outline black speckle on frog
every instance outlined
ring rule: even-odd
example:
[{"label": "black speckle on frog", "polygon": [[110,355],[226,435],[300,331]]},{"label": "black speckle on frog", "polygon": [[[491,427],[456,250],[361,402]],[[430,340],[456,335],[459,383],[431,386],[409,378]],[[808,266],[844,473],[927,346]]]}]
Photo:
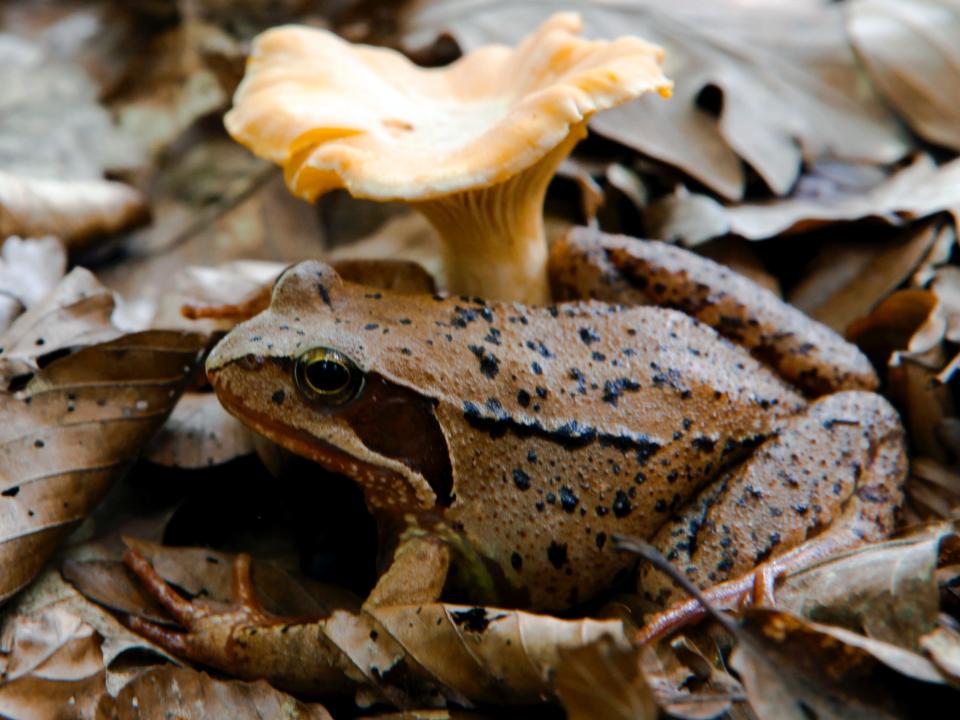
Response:
[{"label": "black speckle on frog", "polygon": [[467,347],[478,358],[480,371],[487,377],[491,379],[495,378],[499,372],[499,360],[495,355],[479,345],[472,344]]},{"label": "black speckle on frog", "polygon": [[558,570],[568,563],[568,547],[566,543],[560,544],[552,540],[547,550],[547,557],[550,563]]}]

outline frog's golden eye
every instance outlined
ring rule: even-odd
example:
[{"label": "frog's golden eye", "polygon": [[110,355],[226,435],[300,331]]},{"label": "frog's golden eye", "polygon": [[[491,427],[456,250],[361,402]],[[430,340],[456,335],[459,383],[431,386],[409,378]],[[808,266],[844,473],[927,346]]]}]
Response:
[{"label": "frog's golden eye", "polygon": [[300,391],[310,399],[326,405],[342,405],[355,397],[363,387],[363,374],[351,359],[339,351],[329,348],[320,347],[312,349],[304,353],[298,358],[295,368],[295,380]]}]

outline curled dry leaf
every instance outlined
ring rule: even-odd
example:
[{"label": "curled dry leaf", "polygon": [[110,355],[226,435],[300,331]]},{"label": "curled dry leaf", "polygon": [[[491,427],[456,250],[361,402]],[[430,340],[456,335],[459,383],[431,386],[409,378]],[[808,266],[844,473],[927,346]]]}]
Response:
[{"label": "curled dry leaf", "polygon": [[82,243],[98,234],[115,231],[143,219],[146,213],[143,195],[130,186],[101,179],[106,168],[133,164],[137,155],[126,137],[116,131],[107,112],[97,102],[97,89],[78,62],[61,54],[63,42],[55,32],[34,42],[0,33],[0,86],[5,90],[0,98],[0,226],[0,235],[55,235],[70,245]]},{"label": "curled dry leaf", "polygon": [[956,630],[945,627],[939,627],[920,639],[920,646],[944,676],[948,678],[955,684],[960,684],[960,634]]},{"label": "curled dry leaf", "polygon": [[[869,162],[892,162],[906,153],[907,145],[896,122],[863,79],[845,35],[842,11],[824,3],[753,3],[748,8],[732,0],[704,3],[693,0],[653,0],[608,2],[521,0],[420,0],[402,19],[409,46],[425,46],[441,33],[450,32],[465,51],[487,43],[513,44],[554,9],[577,10],[584,16],[584,37],[610,39],[633,33],[666,49],[665,74],[675,81],[674,97],[668,101],[644,97],[619,109],[598,115],[590,124],[595,131],[650,156],[679,167],[729,200],[741,198],[745,181],[740,158],[753,167],[776,194],[785,194],[795,182],[803,161],[824,155]],[[717,118],[707,108],[719,106]]]},{"label": "curled dry leaf", "polygon": [[559,664],[554,679],[554,687],[570,720],[591,720],[596,717],[614,720],[654,720],[659,716],[653,694],[640,669],[639,649],[620,646],[609,637],[604,637],[591,644],[561,651]]},{"label": "curled dry leaf", "polygon": [[847,8],[847,27],[854,47],[864,64],[872,81],[883,96],[918,135],[933,143],[960,150],[960,52],[956,42],[960,29],[960,4],[954,0],[855,0]]},{"label": "curled dry leaf", "polygon": [[37,239],[23,239],[17,236],[10,236],[4,241],[0,253],[0,334],[6,331],[16,316],[48,295],[66,272],[67,261],[65,249],[61,241],[53,237],[45,237]]},{"label": "curled dry leaf", "polygon": [[6,623],[0,641],[0,653],[8,658],[7,667],[0,674],[0,715],[19,720],[45,720],[49,718],[92,718],[98,701],[105,691],[105,669],[101,651],[101,639],[94,629],[75,615],[54,605],[35,615],[14,617]]},{"label": "curled dry leaf", "polygon": [[196,468],[218,465],[255,451],[252,432],[227,412],[218,401],[214,393],[187,393],[179,401],[167,421],[145,449],[144,457],[153,462],[167,467]]},{"label": "curled dry leaf", "polygon": [[0,394],[0,599],[7,598],[29,582],[64,537],[92,510],[117,478],[129,467],[147,440],[166,419],[191,373],[205,344],[201,336],[155,331],[124,336],[112,341],[88,347],[54,361],[32,377],[20,394]]},{"label": "curled dry leaf", "polygon": [[404,649],[432,678],[470,700],[522,704],[545,699],[552,694],[547,680],[561,664],[561,652],[593,643],[606,636],[622,646],[625,640],[622,622],[589,619],[567,620],[515,610],[503,610],[436,603],[427,605],[386,607],[370,609],[372,615]]},{"label": "curled dry leaf", "polygon": [[217,680],[204,673],[192,669],[167,666],[147,671],[126,685],[115,698],[104,696],[97,710],[97,720],[166,720],[173,717],[183,720],[199,720],[207,718],[234,718],[238,720],[260,720],[265,717],[274,720],[333,720],[322,704],[303,703],[261,681],[251,683]]},{"label": "curled dry leaf", "polygon": [[116,305],[113,293],[101,285],[95,276],[85,269],[78,267],[71,271],[46,298],[18,318],[0,339],[0,377],[6,386],[14,378],[35,372],[45,363],[45,359],[57,357],[69,349],[107,341],[115,338],[122,332],[110,322]]},{"label": "curled dry leaf", "polygon": [[946,210],[953,211],[960,207],[960,160],[953,160],[939,167],[925,154],[905,168],[869,189],[856,188],[853,192],[839,192],[833,195],[811,197],[797,196],[784,199],[725,206],[708,196],[682,191],[657,201],[648,208],[647,217],[652,237],[675,240],[691,245],[730,233],[752,240],[768,239],[782,234],[806,231],[832,223],[873,218],[895,225]]},{"label": "curled dry leaf", "polygon": [[[944,679],[930,661],[910,651],[838,628],[809,623],[781,611],[766,609],[753,609],[746,612],[744,631],[746,635],[731,658],[731,664],[743,680],[751,707],[761,720],[807,720],[812,717],[828,720],[871,720],[907,717],[906,710],[926,707],[928,711],[935,707],[935,684],[942,684]],[[924,684],[911,687],[910,697],[897,697],[889,680],[884,683],[882,671],[887,668]]]},{"label": "curled dry leaf", "polygon": [[936,573],[941,541],[956,534],[953,524],[945,523],[927,529],[909,537],[866,545],[838,556],[834,556],[785,577],[777,593],[777,606],[819,622],[838,625],[905,648],[917,650],[920,637],[930,632],[937,625],[940,603]]},{"label": "curled dry leaf", "polygon": [[23,177],[0,171],[0,235],[54,235],[61,238],[71,247],[80,246],[93,237],[118,231],[145,220],[148,213],[144,196],[138,190],[119,182],[103,180],[66,180]]},{"label": "curled dry leaf", "polygon": [[865,316],[904,282],[920,264],[942,235],[950,235],[955,231],[945,224],[935,221],[908,230],[899,237],[887,242],[851,243],[845,239],[827,241],[815,259],[811,269],[790,292],[790,302],[839,333],[843,333],[851,323]]}]

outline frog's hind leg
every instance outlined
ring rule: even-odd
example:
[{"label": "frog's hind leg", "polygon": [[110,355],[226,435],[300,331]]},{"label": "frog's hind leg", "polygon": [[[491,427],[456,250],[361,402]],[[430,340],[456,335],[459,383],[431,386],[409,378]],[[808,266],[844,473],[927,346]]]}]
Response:
[{"label": "frog's hind leg", "polygon": [[676,309],[697,319],[745,349],[811,397],[839,390],[875,389],[878,380],[867,358],[853,345],[831,330],[780,299],[773,293],[724,266],[693,253],[665,243],[605,234],[590,229],[577,227],[550,249],[551,292],[556,300],[593,299],[616,303],[654,305]]},{"label": "frog's hind leg", "polygon": [[[906,471],[904,433],[895,410],[880,395],[856,391],[833,394],[813,403],[804,413],[788,420],[779,433],[758,447],[750,459],[715,482],[657,533],[652,543],[696,585],[710,588],[705,596],[718,607],[733,608],[745,602],[772,602],[773,585],[778,577],[858,544],[885,538],[893,531]],[[650,639],[704,616],[699,603],[690,599],[654,617],[641,632],[642,639]],[[678,586],[648,565],[641,570],[640,587],[647,598],[666,605],[683,597]]]}]

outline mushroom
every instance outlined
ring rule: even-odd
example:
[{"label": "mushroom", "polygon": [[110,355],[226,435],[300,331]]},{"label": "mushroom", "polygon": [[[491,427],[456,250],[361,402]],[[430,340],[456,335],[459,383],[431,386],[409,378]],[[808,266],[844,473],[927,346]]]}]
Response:
[{"label": "mushroom", "polygon": [[289,190],[310,202],[327,191],[343,187],[355,197],[407,203],[424,214],[442,237],[448,290],[462,294],[535,303],[549,300],[542,209],[547,186],[558,166],[586,132],[586,122],[592,114],[621,104],[652,90],[669,97],[672,84],[661,74],[662,49],[631,36],[611,41],[588,41],[576,36],[582,23],[577,13],[557,13],[515,47],[485,46],[442,68],[419,68],[395,50],[350,44],[328,31],[288,25],[267,31],[256,38],[246,73],[224,122],[231,135],[259,155],[283,166]]}]

